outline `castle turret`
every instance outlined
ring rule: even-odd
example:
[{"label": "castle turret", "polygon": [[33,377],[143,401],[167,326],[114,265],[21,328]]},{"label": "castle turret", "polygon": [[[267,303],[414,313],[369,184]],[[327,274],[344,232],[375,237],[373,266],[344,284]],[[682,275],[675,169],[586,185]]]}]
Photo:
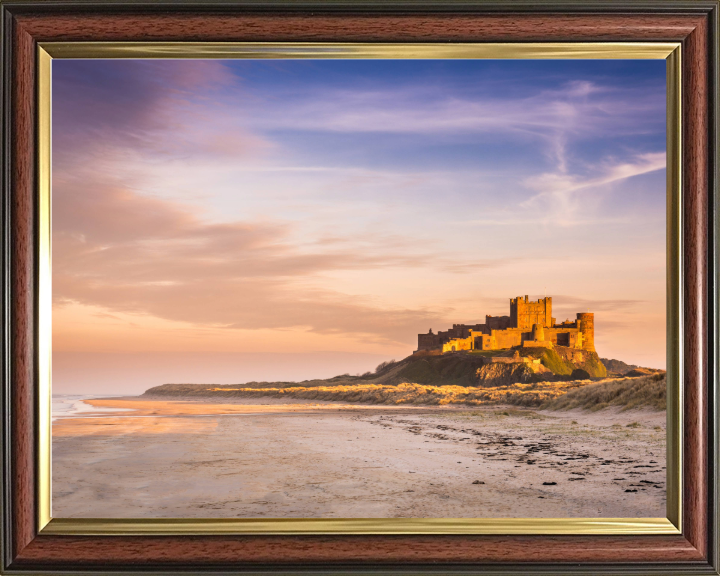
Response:
[{"label": "castle turret", "polygon": [[594,313],[588,313],[577,313],[577,326],[582,336],[582,348],[585,350],[595,352],[594,339]]},{"label": "castle turret", "polygon": [[537,324],[533,324],[532,333],[532,337],[533,341],[539,342],[544,341],[544,329],[542,324],[535,323]]}]

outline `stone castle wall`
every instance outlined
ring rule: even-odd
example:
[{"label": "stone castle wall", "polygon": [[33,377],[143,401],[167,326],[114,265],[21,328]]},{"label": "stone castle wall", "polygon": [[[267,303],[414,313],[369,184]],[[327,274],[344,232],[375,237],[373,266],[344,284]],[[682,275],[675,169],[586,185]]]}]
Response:
[{"label": "stone castle wall", "polygon": [[486,316],[486,324],[454,324],[452,328],[435,334],[431,330],[426,334],[418,334],[418,351],[440,350],[446,352],[469,350],[490,350],[505,349],[532,343],[548,342],[537,346],[560,346],[594,352],[594,313],[577,313],[577,320],[573,322],[567,321],[557,324],[552,316],[552,297],[547,297],[530,302],[526,296],[510,299],[510,316]]},{"label": "stone castle wall", "polygon": [[529,332],[534,324],[538,324],[544,327],[551,327],[554,323],[552,316],[552,297],[545,297],[534,302],[528,300],[528,295],[523,298],[514,298],[510,300],[510,316],[513,322],[513,327]]}]

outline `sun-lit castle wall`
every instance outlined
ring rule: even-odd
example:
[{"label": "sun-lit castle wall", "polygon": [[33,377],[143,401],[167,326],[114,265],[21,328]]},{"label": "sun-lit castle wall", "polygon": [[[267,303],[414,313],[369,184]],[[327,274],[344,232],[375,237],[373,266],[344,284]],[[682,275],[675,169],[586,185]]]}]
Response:
[{"label": "sun-lit castle wall", "polygon": [[595,351],[594,340],[594,313],[587,312],[585,313],[577,313],[577,324],[580,331],[583,336],[582,348],[589,351]]},{"label": "sun-lit castle wall", "polygon": [[552,314],[552,297],[545,297],[536,301],[530,301],[527,296],[510,298],[510,316],[497,316],[487,315],[484,324],[454,324],[452,328],[434,333],[431,328],[428,333],[418,335],[418,351],[454,352],[476,350],[500,350],[519,346],[534,347],[544,347],[561,346],[594,352],[594,313],[577,313],[577,319],[572,322],[568,320],[558,324]]},{"label": "sun-lit castle wall", "polygon": [[554,323],[554,318],[552,318],[552,297],[547,297],[533,301],[529,301],[527,294],[523,298],[519,297],[510,299],[510,316],[512,323],[512,327],[527,331],[531,330],[534,324],[539,324],[545,327],[551,327]]}]

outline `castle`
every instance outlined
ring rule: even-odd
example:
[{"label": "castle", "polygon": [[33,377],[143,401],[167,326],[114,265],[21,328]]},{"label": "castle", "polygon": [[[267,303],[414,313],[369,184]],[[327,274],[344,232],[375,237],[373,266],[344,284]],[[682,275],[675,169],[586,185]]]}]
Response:
[{"label": "castle", "polygon": [[510,299],[510,316],[496,316],[486,315],[485,323],[472,325],[456,324],[449,330],[435,334],[431,330],[426,334],[418,334],[418,351],[434,351],[451,352],[467,350],[493,350],[506,349],[519,346],[528,347],[551,347],[555,345],[595,352],[594,341],[594,313],[577,313],[577,319],[556,324],[556,319],[552,317],[552,297],[547,297],[530,302],[527,296]]}]

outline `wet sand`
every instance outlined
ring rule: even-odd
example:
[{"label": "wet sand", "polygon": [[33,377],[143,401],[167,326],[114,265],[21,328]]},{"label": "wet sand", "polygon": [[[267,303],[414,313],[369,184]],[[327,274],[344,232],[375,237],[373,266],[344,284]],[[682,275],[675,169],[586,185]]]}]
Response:
[{"label": "wet sand", "polygon": [[[242,404],[124,398],[87,400],[97,410],[82,418],[60,418],[53,423],[53,517],[234,517],[297,518],[404,517],[413,518],[508,517],[665,517],[665,412],[608,409],[597,412],[538,412],[514,407],[374,406],[278,399],[242,399]],[[127,408],[128,412],[109,412],[107,408]]]}]

